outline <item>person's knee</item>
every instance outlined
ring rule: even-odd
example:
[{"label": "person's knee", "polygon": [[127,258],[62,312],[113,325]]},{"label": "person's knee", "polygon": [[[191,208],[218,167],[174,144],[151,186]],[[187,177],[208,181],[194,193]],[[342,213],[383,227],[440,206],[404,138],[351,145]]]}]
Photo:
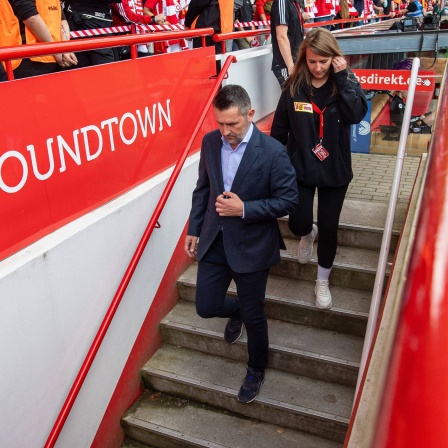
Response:
[{"label": "person's knee", "polygon": [[210,306],[210,304],[205,301],[201,301],[197,299],[196,300],[196,311],[198,315],[199,316],[203,318],[210,318],[219,316],[219,312],[220,310],[213,308],[215,307]]},{"label": "person's knee", "polygon": [[311,230],[313,222],[312,221],[312,216],[310,221],[305,219],[304,220],[302,216],[297,219],[290,215],[288,222],[288,225],[291,232],[296,236],[302,236],[308,234]]},{"label": "person's knee", "polygon": [[243,315],[242,318],[247,332],[254,335],[259,334],[263,334],[267,329],[267,319],[264,312],[256,316],[252,316],[249,318]]},{"label": "person's knee", "polygon": [[201,303],[196,302],[196,311],[199,316],[203,318],[207,318],[212,317],[210,314],[210,308]]}]

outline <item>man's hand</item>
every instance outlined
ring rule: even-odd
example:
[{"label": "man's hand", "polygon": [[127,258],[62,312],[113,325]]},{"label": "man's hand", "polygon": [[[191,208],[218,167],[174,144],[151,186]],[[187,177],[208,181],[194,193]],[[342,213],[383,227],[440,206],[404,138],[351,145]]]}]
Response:
[{"label": "man's hand", "polygon": [[73,65],[77,65],[78,61],[74,53],[65,53],[61,54],[55,54],[54,56],[58,65],[62,67],[69,67]]},{"label": "man's hand", "polygon": [[236,216],[243,217],[243,203],[239,197],[235,193],[229,192],[224,192],[223,194],[218,196],[215,204],[217,213],[221,216]]},{"label": "man's hand", "polygon": [[194,236],[187,235],[185,240],[184,249],[189,257],[194,258],[197,253],[197,245],[198,237]]}]

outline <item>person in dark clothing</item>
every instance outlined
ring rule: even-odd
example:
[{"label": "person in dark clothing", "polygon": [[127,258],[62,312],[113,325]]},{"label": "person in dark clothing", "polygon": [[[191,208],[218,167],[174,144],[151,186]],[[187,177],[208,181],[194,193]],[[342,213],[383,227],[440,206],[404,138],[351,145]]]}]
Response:
[{"label": "person in dark clothing", "polygon": [[[247,348],[249,356],[246,376],[238,395],[239,402],[250,403],[257,397],[264,380],[264,374],[268,361],[268,327],[265,310],[265,295],[269,269],[280,261],[280,249],[285,247],[276,219],[291,212],[297,205],[297,188],[294,170],[285,149],[279,142],[264,134],[252,124],[254,114],[248,94],[240,85],[226,85],[217,94],[213,103],[214,113],[219,129],[205,135],[202,143],[197,184],[192,196],[192,205],[184,248],[187,254],[198,259],[196,302],[197,313],[204,318],[220,317],[229,319],[223,336],[227,343],[234,344],[241,336],[244,324],[247,334]],[[236,284],[238,300],[227,297],[227,291],[232,279]]]},{"label": "person in dark clothing", "polygon": [[284,83],[290,74],[296,60],[299,47],[303,39],[304,34],[302,25],[302,21],[307,21],[310,17],[307,13],[303,12],[300,2],[295,0],[274,0],[272,5],[271,14],[271,30],[273,59],[271,68],[281,86]]},{"label": "person in dark clothing", "polygon": [[[243,3],[241,7],[235,11],[235,23],[240,23],[249,22],[253,20],[253,14],[252,5],[250,0],[243,0]],[[237,49],[239,50],[251,48],[251,45],[254,38],[252,37],[245,38],[237,39],[234,42],[234,50]],[[255,29],[254,25],[249,27],[243,27],[237,29],[239,30],[246,30]]]},{"label": "person in dark clothing", "polygon": [[[358,17],[362,17],[364,13],[364,0],[354,0],[353,5],[353,6],[356,10],[358,13]],[[354,26],[359,26],[363,24],[362,20],[361,22],[357,22]]]},{"label": "person in dark clothing", "polygon": [[[339,218],[346,192],[353,175],[351,164],[350,133],[350,125],[361,122],[367,111],[367,102],[362,89],[354,74],[350,71],[334,36],[331,32],[323,28],[313,28],[307,35],[300,48],[298,58],[292,73],[283,90],[275,113],[270,135],[286,146],[296,172],[299,194],[299,207],[289,214],[289,228],[295,235],[301,237],[298,249],[298,261],[305,265],[312,257],[314,240],[319,229],[319,237],[317,250],[318,268],[315,290],[316,306],[321,309],[329,309],[332,305],[332,299],[329,288],[329,277],[336,253]],[[313,222],[313,203],[316,187],[318,192],[317,226]]]},{"label": "person in dark clothing", "polygon": [[[121,3],[121,0],[66,0],[64,10],[71,30],[76,31],[110,27],[112,24],[112,19],[110,3]],[[79,62],[78,67],[84,67],[107,63],[115,61],[115,54],[112,48],[106,48],[76,53]]]},{"label": "person in dark clothing", "polygon": [[[189,4],[185,19],[184,25],[186,29],[190,29],[197,18],[194,28],[207,28],[211,27],[217,33],[229,33],[233,31],[233,24],[234,16],[233,3],[226,0],[192,0]],[[221,43],[213,41],[212,36],[206,36],[206,46],[214,46],[217,54],[222,54],[222,49]],[[202,47],[202,38],[193,38],[193,47],[198,48]]]},{"label": "person in dark clothing", "polygon": [[7,75],[5,70],[2,64],[0,64],[0,82],[7,81]]}]

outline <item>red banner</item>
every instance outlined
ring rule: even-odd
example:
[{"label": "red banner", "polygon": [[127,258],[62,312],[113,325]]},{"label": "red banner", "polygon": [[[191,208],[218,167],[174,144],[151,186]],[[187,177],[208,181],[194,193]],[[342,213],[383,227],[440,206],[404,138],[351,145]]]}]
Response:
[{"label": "red banner", "polygon": [[209,77],[216,72],[213,47],[121,62],[26,79],[1,83],[2,112],[0,141],[0,260],[73,220],[109,201],[149,178],[173,165],[190,137],[213,84]]},{"label": "red banner", "polygon": [[[409,89],[411,70],[393,70],[371,69],[352,69],[364,90],[380,90],[401,91],[405,91]],[[435,85],[435,71],[419,71],[417,80],[416,89],[418,91],[434,91]]]}]

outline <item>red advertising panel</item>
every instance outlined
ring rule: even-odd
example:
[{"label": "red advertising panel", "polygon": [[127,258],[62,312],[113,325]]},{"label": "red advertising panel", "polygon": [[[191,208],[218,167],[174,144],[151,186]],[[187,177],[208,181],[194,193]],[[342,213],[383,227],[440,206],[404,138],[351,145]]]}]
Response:
[{"label": "red advertising panel", "polygon": [[191,134],[213,85],[209,78],[216,72],[213,48],[204,48],[160,56],[155,56],[20,80],[1,83],[2,115],[0,125],[0,260],[89,211],[103,204],[174,164]]},{"label": "red advertising panel", "polygon": [[[353,69],[354,72],[363,89],[370,90],[380,90],[401,91],[405,91],[409,89],[411,70],[394,70],[372,69]],[[419,71],[416,86],[416,91],[422,91],[433,92],[435,87],[435,71]]]}]

